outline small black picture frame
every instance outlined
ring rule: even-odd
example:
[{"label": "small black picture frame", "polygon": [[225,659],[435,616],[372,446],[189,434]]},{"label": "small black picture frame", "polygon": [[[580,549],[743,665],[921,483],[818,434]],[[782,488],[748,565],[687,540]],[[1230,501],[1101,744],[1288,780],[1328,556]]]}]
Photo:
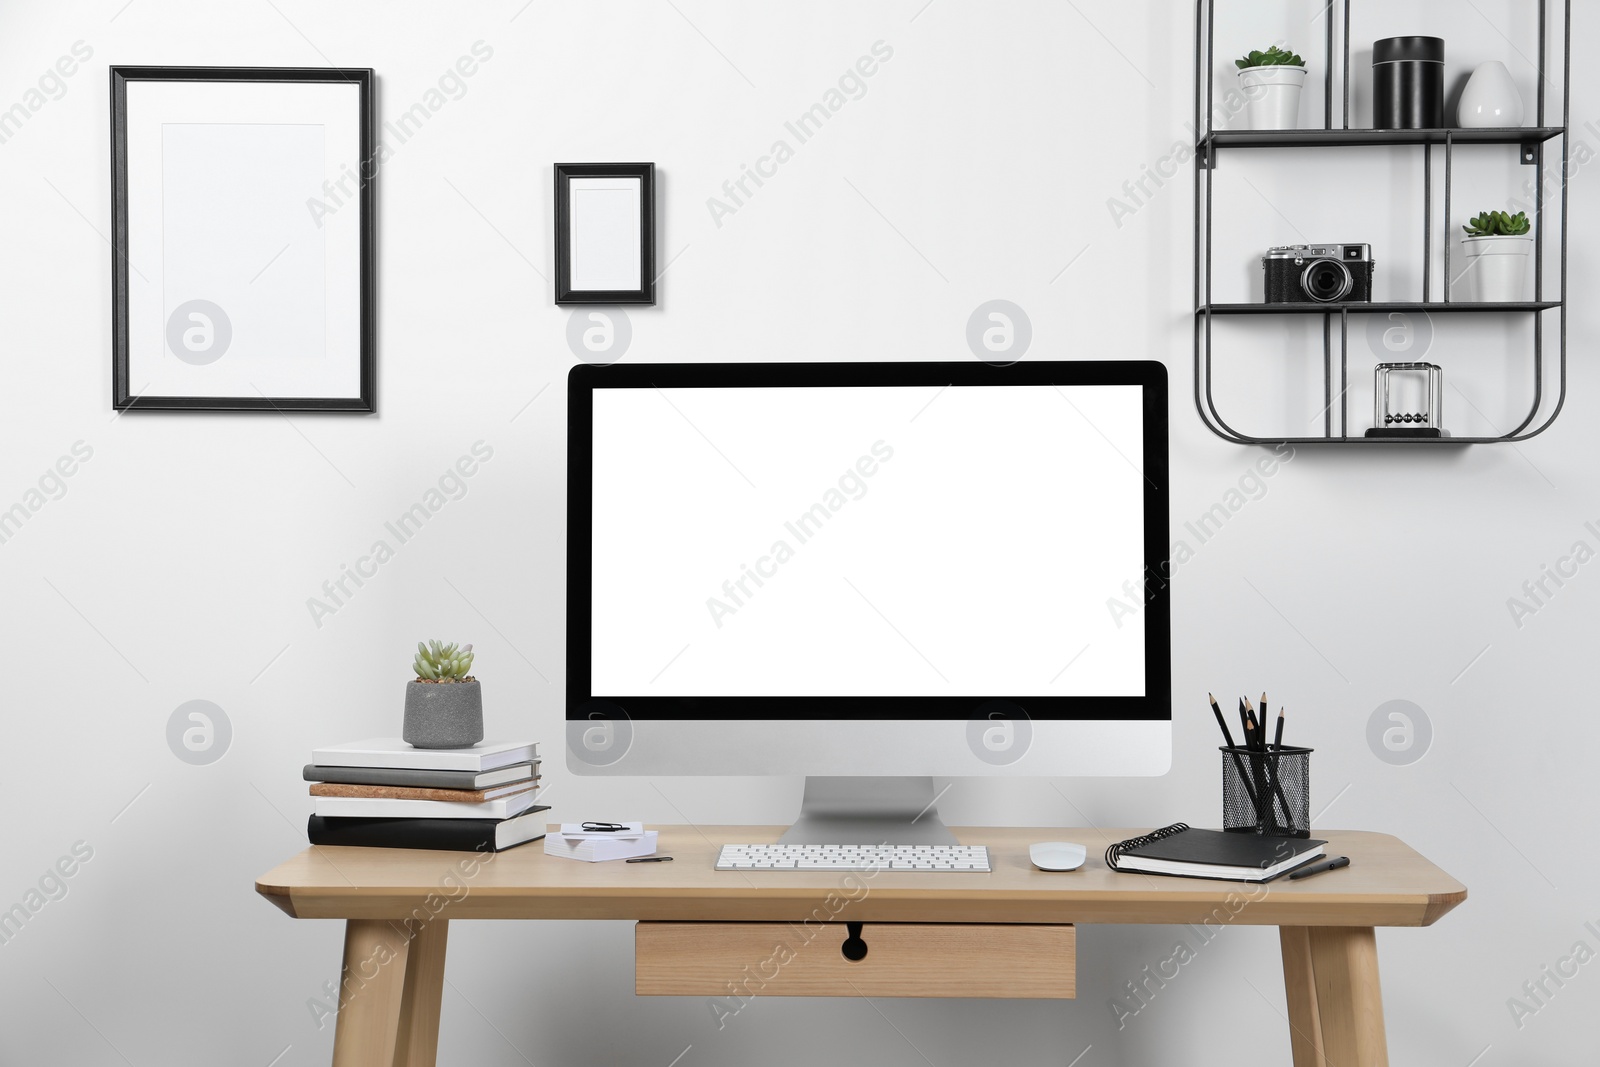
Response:
[{"label": "small black picture frame", "polygon": [[[555,165],[555,302],[559,305],[586,304],[655,305],[654,163],[568,163]],[[635,221],[637,225],[637,250],[631,245]]]},{"label": "small black picture frame", "polygon": [[[374,184],[374,71],[364,68],[112,66],[110,76],[112,217],[113,407],[119,411],[310,411],[371,413],[375,411]],[[290,131],[305,149],[296,174],[277,143],[250,130]],[[186,150],[173,148],[174,131],[195,130]],[[226,147],[248,149],[227,171]],[[171,166],[173,159],[193,161],[192,173]],[[220,366],[210,382],[196,368]],[[301,269],[307,264],[328,264],[325,274]],[[187,260],[173,251],[175,245],[195,251]],[[149,206],[153,196],[162,206],[158,217]],[[209,199],[195,190],[221,191]]]}]

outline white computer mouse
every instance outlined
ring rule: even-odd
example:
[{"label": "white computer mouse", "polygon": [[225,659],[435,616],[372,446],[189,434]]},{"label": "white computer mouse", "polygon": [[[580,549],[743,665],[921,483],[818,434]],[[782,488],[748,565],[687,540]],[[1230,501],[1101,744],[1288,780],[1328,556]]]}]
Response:
[{"label": "white computer mouse", "polygon": [[1032,862],[1042,870],[1054,872],[1073,871],[1082,866],[1086,859],[1087,851],[1084,845],[1068,842],[1041,842],[1031,844],[1029,851]]}]

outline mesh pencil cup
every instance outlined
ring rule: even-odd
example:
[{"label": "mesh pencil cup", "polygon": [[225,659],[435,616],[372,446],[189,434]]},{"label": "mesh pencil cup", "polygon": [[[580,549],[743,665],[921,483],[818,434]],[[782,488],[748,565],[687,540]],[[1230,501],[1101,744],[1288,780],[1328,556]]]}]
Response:
[{"label": "mesh pencil cup", "polygon": [[1223,826],[1226,831],[1306,838],[1310,836],[1309,817],[1309,760],[1312,749],[1287,746],[1262,752],[1236,746],[1223,746],[1221,750],[1223,777]]}]

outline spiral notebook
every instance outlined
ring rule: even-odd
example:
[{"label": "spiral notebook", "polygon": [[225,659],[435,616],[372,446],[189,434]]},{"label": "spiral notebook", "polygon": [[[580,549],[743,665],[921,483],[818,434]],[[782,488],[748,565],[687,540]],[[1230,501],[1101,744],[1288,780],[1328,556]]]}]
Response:
[{"label": "spiral notebook", "polygon": [[1109,846],[1104,858],[1108,867],[1117,871],[1260,883],[1267,882],[1324,855],[1325,841],[1198,829],[1179,823]]}]

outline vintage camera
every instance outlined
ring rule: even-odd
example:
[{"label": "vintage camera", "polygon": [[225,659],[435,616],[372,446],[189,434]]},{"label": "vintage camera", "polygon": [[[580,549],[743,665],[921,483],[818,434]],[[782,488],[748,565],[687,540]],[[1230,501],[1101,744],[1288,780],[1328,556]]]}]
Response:
[{"label": "vintage camera", "polygon": [[1314,303],[1371,302],[1374,265],[1369,244],[1335,244],[1282,246],[1272,248],[1262,257],[1266,303]]}]

